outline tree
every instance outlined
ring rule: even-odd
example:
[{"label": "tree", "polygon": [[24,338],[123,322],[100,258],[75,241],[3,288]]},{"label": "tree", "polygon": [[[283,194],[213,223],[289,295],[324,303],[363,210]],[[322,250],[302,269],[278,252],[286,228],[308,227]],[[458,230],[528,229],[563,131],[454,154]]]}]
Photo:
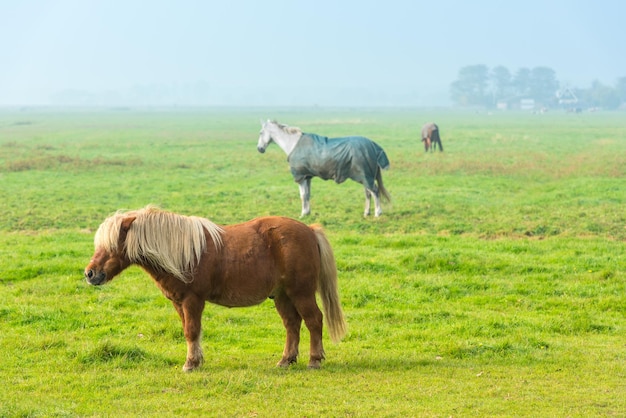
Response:
[{"label": "tree", "polygon": [[530,73],[529,88],[529,92],[532,98],[545,105],[553,103],[555,99],[555,94],[559,88],[559,84],[556,78],[554,70],[548,67],[534,67]]},{"label": "tree", "polygon": [[621,77],[617,80],[615,89],[619,98],[621,103],[626,103],[626,77]]},{"label": "tree", "polygon": [[[540,66],[531,69],[524,67],[519,68],[513,77],[507,68],[501,65],[495,67],[490,71],[486,65],[474,65],[463,67],[459,70],[458,77],[450,86],[451,98],[460,106],[494,106],[498,100],[527,99],[534,99],[537,104],[543,106],[552,106],[557,105],[557,93],[560,87],[554,70],[550,67]],[[600,107],[606,109],[616,109],[626,103],[626,75],[617,79],[614,87],[605,85],[597,80],[593,82],[591,88],[586,89],[574,88],[565,88],[559,92],[568,91],[575,94],[576,100],[580,100],[577,106],[587,106]],[[566,104],[572,104],[572,102],[562,102]]]},{"label": "tree", "polygon": [[526,96],[530,94],[530,85],[531,71],[527,68],[523,67],[518,69],[514,77],[513,82],[513,86],[516,93],[520,96]]},{"label": "tree", "polygon": [[594,80],[588,94],[590,104],[595,107],[601,107],[607,109],[617,109],[621,103],[618,90],[605,85],[599,81]]},{"label": "tree", "polygon": [[507,68],[503,66],[495,66],[491,71],[491,81],[492,87],[493,97],[496,102],[501,99],[506,99],[511,95],[512,81],[511,74]]},{"label": "tree", "polygon": [[486,93],[489,79],[489,71],[487,66],[483,65],[465,66],[459,70],[458,79],[451,84],[451,98],[460,105],[469,106],[479,106],[486,105],[490,103],[489,97]]}]

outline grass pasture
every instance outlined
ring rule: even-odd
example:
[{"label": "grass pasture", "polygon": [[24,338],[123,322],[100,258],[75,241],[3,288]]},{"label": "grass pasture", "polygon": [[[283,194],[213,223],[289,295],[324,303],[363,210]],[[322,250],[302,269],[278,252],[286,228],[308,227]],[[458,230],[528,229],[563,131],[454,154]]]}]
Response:
[{"label": "grass pasture", "polygon": [[[235,416],[240,417],[347,416],[579,416],[626,416],[626,118],[623,113],[546,114],[450,112],[414,109],[102,109],[98,110],[0,109],[0,305],[0,416]],[[273,144],[263,156],[256,151],[260,118],[269,118],[328,136],[364,134],[384,147],[393,166],[382,175],[393,199],[380,219],[362,218],[363,192],[360,184],[313,181],[309,223],[322,223],[333,246],[339,271],[339,287],[350,332],[339,345],[325,336],[326,361],[321,370],[307,371],[308,333],[303,329],[300,363],[287,370],[276,369],[284,340],[284,328],[270,300],[250,309],[228,309],[208,304],[203,317],[204,367],[188,375],[180,371],[187,351],[178,316],[145,273],[133,266],[104,287],[89,287],[81,275],[92,254],[94,230],[111,212],[154,204],[176,212],[204,216],[224,225],[263,215],[299,216],[300,199],[282,151]],[[425,154],[418,137],[421,124],[431,119],[440,124],[444,153]]]}]

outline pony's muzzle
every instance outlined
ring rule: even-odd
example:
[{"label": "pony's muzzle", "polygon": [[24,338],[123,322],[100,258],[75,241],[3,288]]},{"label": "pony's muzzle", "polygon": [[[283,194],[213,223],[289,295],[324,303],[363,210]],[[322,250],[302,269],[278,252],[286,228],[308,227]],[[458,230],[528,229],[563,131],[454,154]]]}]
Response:
[{"label": "pony's muzzle", "polygon": [[94,270],[90,269],[84,272],[84,276],[85,276],[87,282],[92,285],[99,285],[103,284],[106,280],[106,275],[104,272],[96,273]]},{"label": "pony's muzzle", "polygon": [[258,146],[257,149],[259,153],[263,153],[265,152],[265,148],[260,146]]}]

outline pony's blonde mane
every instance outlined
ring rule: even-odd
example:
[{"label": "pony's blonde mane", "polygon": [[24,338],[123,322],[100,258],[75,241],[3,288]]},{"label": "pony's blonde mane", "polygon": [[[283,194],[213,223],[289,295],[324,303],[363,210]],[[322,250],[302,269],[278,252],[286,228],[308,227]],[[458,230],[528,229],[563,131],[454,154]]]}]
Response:
[{"label": "pony's blonde mane", "polygon": [[217,250],[222,247],[222,237],[223,229],[207,219],[193,216],[185,216],[165,211],[153,206],[148,206],[139,210],[124,212],[119,211],[105,220],[98,229],[94,239],[95,248],[103,248],[108,251],[119,251],[119,236],[124,219],[135,217],[128,231],[124,244],[124,249],[129,260],[133,263],[149,263],[152,267],[172,274],[182,281],[188,283],[192,281],[195,267],[206,249],[207,241],[204,229],[208,232]]},{"label": "pony's blonde mane", "polygon": [[297,127],[294,127],[282,124],[275,120],[271,122],[275,124],[282,130],[282,131],[288,134],[300,134],[301,136],[302,132],[301,129]]}]

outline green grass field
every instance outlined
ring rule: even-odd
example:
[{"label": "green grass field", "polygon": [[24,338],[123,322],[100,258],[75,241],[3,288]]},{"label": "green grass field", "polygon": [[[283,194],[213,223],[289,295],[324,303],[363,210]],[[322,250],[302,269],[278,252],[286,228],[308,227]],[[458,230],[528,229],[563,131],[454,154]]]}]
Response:
[{"label": "green grass field", "polygon": [[[46,417],[77,416],[232,416],[243,417],[384,416],[550,416],[575,417],[626,416],[626,118],[623,113],[546,114],[504,113],[493,114],[412,109],[104,109],[100,110],[0,109],[0,329],[0,416]],[[325,333],[326,361],[320,370],[307,370],[308,332],[303,332],[300,363],[287,370],[274,368],[284,348],[284,328],[270,300],[253,308],[229,309],[208,304],[203,317],[204,367],[188,375],[180,371],[187,352],[181,326],[173,307],[142,270],[133,266],[105,287],[90,287],[81,275],[92,254],[94,231],[116,209],[134,209],[152,203],[175,212],[206,217],[219,224],[239,223],[260,215],[300,216],[300,200],[283,152],[273,144],[263,156],[256,151],[260,118],[274,118],[307,131],[332,136],[357,134],[370,137],[384,147],[393,166],[382,175],[393,199],[380,218],[363,218],[363,187],[313,179],[310,222],[323,224],[336,253],[341,297],[350,332],[340,344],[333,344]],[[439,124],[445,153],[425,154],[418,136],[421,124],[432,119]]]}]

